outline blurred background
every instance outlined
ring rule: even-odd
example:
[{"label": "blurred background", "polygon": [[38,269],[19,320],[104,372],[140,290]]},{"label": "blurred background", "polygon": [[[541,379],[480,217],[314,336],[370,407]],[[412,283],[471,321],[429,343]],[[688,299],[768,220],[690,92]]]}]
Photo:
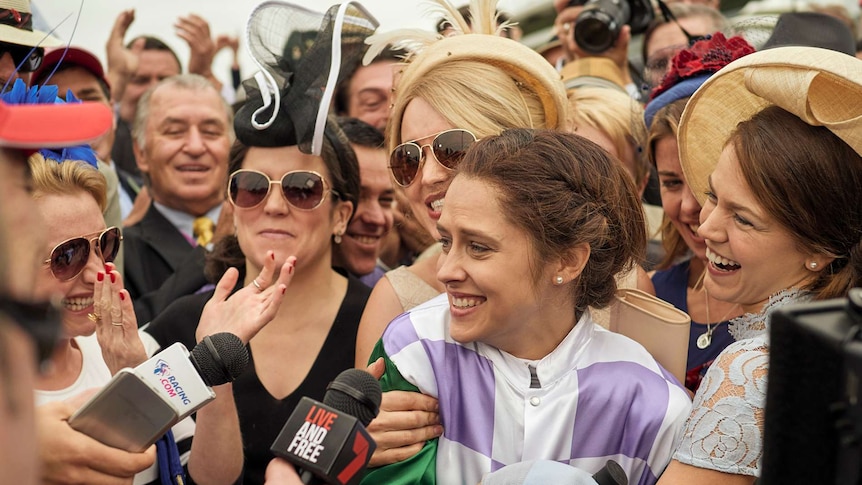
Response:
[{"label": "blurred background", "polygon": [[[178,17],[196,13],[209,21],[212,35],[226,34],[240,37],[240,66],[243,78],[249,77],[255,69],[244,48],[242,36],[249,13],[261,2],[248,0],[33,0],[34,16],[38,29],[48,31],[56,28],[55,35],[65,41],[71,39],[74,44],[86,48],[105,61],[104,46],[115,18],[124,9],[136,9],[136,19],[130,28],[126,39],[145,33],[159,37],[173,48],[185,65],[190,50],[183,40],[176,36],[173,25]],[[363,0],[359,2],[379,20],[381,32],[407,27],[415,27],[432,30],[440,17],[428,0]],[[721,11],[737,21],[757,25],[758,19],[785,11],[808,9],[811,4],[843,6],[858,23],[860,0],[721,0]],[[553,0],[500,0],[498,7],[518,23],[524,33],[522,41],[531,47],[536,48],[550,41],[553,36],[551,27],[556,14],[553,7]],[[213,71],[224,82],[229,82],[231,54],[225,49],[215,58]],[[290,2],[321,13],[339,0],[295,0]],[[466,5],[467,0],[450,0],[456,6]],[[633,39],[631,50],[639,49],[638,39]]]}]

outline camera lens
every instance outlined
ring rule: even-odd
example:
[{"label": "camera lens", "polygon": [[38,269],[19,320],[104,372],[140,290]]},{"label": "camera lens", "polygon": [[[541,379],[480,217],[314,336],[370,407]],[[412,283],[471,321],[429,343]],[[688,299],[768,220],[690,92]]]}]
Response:
[{"label": "camera lens", "polygon": [[629,21],[631,10],[626,0],[589,0],[585,7],[576,20],[575,27],[575,40],[579,47],[585,51],[596,54],[606,51],[613,46],[623,25]]}]

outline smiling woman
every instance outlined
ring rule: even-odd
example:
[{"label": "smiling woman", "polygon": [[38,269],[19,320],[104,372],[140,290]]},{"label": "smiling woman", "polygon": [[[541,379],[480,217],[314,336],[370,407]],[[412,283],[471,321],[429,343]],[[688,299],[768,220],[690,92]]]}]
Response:
[{"label": "smiling woman", "polygon": [[752,484],[761,473],[764,414],[770,351],[769,327],[773,310],[788,303],[841,297],[862,281],[862,139],[860,135],[862,110],[862,61],[844,54],[819,48],[785,47],[756,52],[732,62],[705,81],[688,102],[679,125],[680,158],[686,180],[702,207],[697,235],[703,238],[707,260],[704,286],[715,299],[741,306],[746,313],[732,322],[729,330],[736,340],[723,350],[706,374],[694,398],[693,410],[674,459],[661,480],[661,484]]},{"label": "smiling woman", "polygon": [[[437,223],[443,250],[436,275],[446,292],[392,321],[371,356],[384,358],[383,389],[420,392],[438,398],[440,419],[446,431],[442,437],[427,442],[418,456],[370,471],[363,483],[477,483],[488,473],[526,460],[554,460],[595,472],[610,458],[619,461],[632,483],[654,483],[668,461],[691,404],[684,391],[637,342],[604,329],[593,320],[590,308],[607,307],[617,287],[613,275],[631,266],[644,251],[643,214],[633,183],[623,167],[595,144],[577,135],[541,130],[513,129],[477,142],[464,157],[446,195],[446,207]],[[478,407],[485,410],[478,420],[470,412]],[[638,447],[620,445],[636,438]]]}]

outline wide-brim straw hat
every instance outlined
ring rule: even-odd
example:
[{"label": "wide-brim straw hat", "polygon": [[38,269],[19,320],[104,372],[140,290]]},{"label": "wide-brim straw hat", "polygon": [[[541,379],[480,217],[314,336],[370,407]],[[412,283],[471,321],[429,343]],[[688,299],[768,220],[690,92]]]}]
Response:
[{"label": "wide-brim straw hat", "polygon": [[810,125],[825,127],[862,155],[862,60],[834,51],[820,48],[795,46],[775,48],[754,53],[732,62],[710,78],[696,91],[687,104],[680,122],[678,137],[681,164],[688,184],[701,205],[705,202],[709,175],[714,171],[720,155],[736,126],[770,105],[776,105],[794,114]]},{"label": "wide-brim straw hat", "polygon": [[[397,86],[407,86],[427,76],[433,76],[433,71],[443,65],[454,62],[474,61],[498,67],[535,94],[542,105],[545,117],[545,129],[562,129],[566,123],[567,95],[561,76],[548,61],[535,51],[516,41],[495,35],[467,33],[443,38],[427,46],[406,65],[397,81]],[[390,122],[396,125],[393,133],[398,133],[402,112],[393,112],[390,117]],[[399,107],[397,102],[395,109]]]},{"label": "wide-brim straw hat", "polygon": [[44,32],[32,29],[32,16],[30,0],[0,0],[0,13],[4,14],[0,24],[0,42],[3,42],[33,47],[54,47],[62,45],[60,40]]}]

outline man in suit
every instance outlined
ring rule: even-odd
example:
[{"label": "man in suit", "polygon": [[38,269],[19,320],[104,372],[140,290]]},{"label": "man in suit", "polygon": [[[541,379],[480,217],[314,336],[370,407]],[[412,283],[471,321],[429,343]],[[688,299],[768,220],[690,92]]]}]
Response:
[{"label": "man in suit", "polygon": [[127,228],[124,233],[126,285],[134,301],[139,324],[147,323],[177,297],[193,293],[207,284],[203,272],[204,256],[212,244],[214,224],[219,218],[224,200],[229,151],[233,138],[232,111],[211,83],[201,76],[186,73],[163,80],[144,94],[139,103],[133,127],[134,149],[138,166],[146,178],[153,203],[141,221]]}]

